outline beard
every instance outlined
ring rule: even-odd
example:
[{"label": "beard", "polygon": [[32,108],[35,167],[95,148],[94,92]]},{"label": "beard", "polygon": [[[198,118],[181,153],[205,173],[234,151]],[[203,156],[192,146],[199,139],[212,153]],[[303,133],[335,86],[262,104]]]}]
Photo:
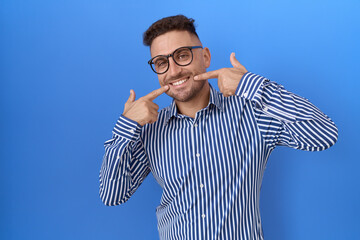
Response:
[{"label": "beard", "polygon": [[194,81],[193,77],[197,74],[191,74],[193,73],[187,71],[177,75],[166,81],[167,84],[175,80],[179,79],[188,78],[186,84],[185,88],[180,88],[175,90],[170,87],[169,91],[166,92],[167,95],[171,97],[175,100],[181,102],[186,102],[190,101],[196,97],[201,91],[207,82],[208,81]]}]

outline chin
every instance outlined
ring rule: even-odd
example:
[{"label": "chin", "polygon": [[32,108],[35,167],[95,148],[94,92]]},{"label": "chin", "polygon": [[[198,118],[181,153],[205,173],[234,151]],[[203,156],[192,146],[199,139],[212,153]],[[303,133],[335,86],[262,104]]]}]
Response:
[{"label": "chin", "polygon": [[190,101],[193,97],[194,99],[194,94],[167,94],[175,100],[181,102],[185,102]]},{"label": "chin", "polygon": [[187,102],[191,101],[198,96],[199,93],[200,95],[202,88],[203,90],[204,84],[203,84],[196,86],[185,92],[182,92],[178,94],[173,94],[172,92],[170,96],[175,100],[179,102]]}]

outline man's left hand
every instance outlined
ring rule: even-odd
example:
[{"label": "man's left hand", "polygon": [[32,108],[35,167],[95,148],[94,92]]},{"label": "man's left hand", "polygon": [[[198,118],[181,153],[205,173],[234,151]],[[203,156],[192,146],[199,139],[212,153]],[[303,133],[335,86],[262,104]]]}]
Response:
[{"label": "man's left hand", "polygon": [[230,96],[235,95],[236,90],[243,75],[247,72],[246,68],[242,65],[240,63],[235,57],[235,53],[231,53],[230,57],[230,61],[233,67],[234,68],[224,68],[200,74],[194,77],[194,80],[199,81],[208,79],[217,78],[218,80],[218,86],[221,93],[226,97]]}]

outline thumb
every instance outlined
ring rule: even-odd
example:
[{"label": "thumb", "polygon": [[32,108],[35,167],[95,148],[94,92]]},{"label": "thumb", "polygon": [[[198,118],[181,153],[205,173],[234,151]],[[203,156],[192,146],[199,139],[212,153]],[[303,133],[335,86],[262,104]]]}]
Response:
[{"label": "thumb", "polygon": [[230,61],[233,67],[236,68],[241,68],[242,66],[239,61],[235,58],[235,54],[233,51],[230,56]]},{"label": "thumb", "polygon": [[136,95],[133,89],[130,90],[130,95],[127,101],[127,103],[130,103],[135,101]]}]

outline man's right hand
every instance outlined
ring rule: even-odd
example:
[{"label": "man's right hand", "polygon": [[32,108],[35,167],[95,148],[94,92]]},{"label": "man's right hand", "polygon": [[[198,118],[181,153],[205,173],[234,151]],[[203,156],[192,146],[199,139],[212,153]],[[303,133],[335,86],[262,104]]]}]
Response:
[{"label": "man's right hand", "polygon": [[149,123],[153,123],[157,120],[158,114],[159,106],[152,101],[157,98],[157,97],[164,93],[169,89],[169,85],[167,85],[153,91],[145,96],[142,97],[135,101],[136,96],[134,90],[130,90],[130,96],[125,104],[124,111],[122,115],[138,123],[142,126]]}]

